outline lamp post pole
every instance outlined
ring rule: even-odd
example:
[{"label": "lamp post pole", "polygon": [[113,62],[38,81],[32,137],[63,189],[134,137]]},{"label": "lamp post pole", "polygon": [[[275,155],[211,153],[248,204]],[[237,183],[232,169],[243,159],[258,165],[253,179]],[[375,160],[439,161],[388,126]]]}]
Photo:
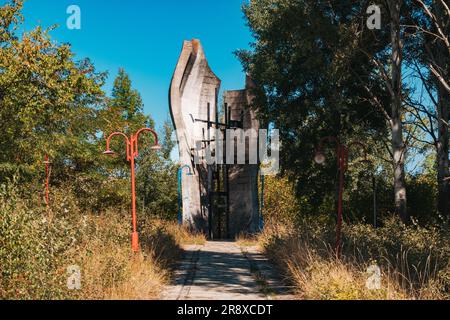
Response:
[{"label": "lamp post pole", "polygon": [[340,258],[342,245],[341,244],[342,240],[341,239],[343,212],[343,201],[344,181],[345,177],[344,176],[346,168],[348,152],[347,148],[343,145],[339,143],[339,151],[338,155],[339,163],[339,182],[338,215],[337,219],[336,240],[336,253],[338,258]]},{"label": "lamp post pole", "polygon": [[178,169],[178,224],[181,225],[182,225],[182,175],[183,169],[187,168],[188,170],[187,176],[192,176],[193,174],[190,167],[191,166],[185,165]]},{"label": "lamp post pole", "polygon": [[337,220],[336,229],[336,237],[335,248],[337,257],[340,258],[341,254],[342,246],[342,236],[343,204],[343,196],[345,180],[345,173],[348,167],[348,158],[349,150],[353,146],[358,146],[362,149],[364,153],[364,158],[367,162],[367,149],[365,145],[361,143],[356,141],[351,143],[347,146],[340,142],[338,138],[329,136],[321,139],[314,159],[317,164],[324,164],[326,158],[323,151],[323,147],[326,142],[334,142],[336,146],[337,163],[339,172],[339,181],[338,204]]},{"label": "lamp post pole", "polygon": [[138,141],[139,135],[143,132],[148,132],[152,133],[155,139],[155,144],[150,148],[153,150],[157,150],[161,148],[158,143],[158,137],[155,131],[151,129],[147,128],[142,128],[129,138],[125,134],[121,132],[114,132],[107,138],[105,155],[114,155],[115,153],[110,150],[110,140],[115,136],[123,136],[125,140],[126,144],[126,153],[127,159],[130,163],[131,169],[131,194],[132,222],[132,226],[133,230],[132,235],[132,248],[133,252],[138,252],[139,248],[137,228],[136,207],[135,175],[135,158],[139,156],[138,149]]},{"label": "lamp post pole", "polygon": [[48,208],[49,204],[49,174],[50,172],[49,167],[50,163],[48,155],[46,154],[44,158],[45,170],[46,179],[45,180],[45,199],[46,205]]}]

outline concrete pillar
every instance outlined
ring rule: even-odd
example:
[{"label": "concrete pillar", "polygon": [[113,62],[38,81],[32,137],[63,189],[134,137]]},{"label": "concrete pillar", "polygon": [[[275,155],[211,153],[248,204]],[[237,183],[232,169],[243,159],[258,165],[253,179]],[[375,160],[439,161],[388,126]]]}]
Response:
[{"label": "concrete pillar", "polygon": [[[249,164],[249,148],[247,144],[246,149],[246,164],[237,164],[237,162],[229,167],[229,173],[230,225],[229,235],[232,238],[241,233],[254,233],[258,231],[259,225],[258,210],[259,206],[258,197],[258,180],[259,164]],[[253,84],[250,78],[247,76],[245,89],[241,90],[225,91],[224,96],[224,101],[231,110],[231,120],[243,120],[242,129],[245,131],[251,129],[257,135],[259,128],[259,124],[254,110],[250,108],[254,98],[251,91]],[[258,147],[258,141],[257,136],[252,136],[250,141],[254,146]]]}]

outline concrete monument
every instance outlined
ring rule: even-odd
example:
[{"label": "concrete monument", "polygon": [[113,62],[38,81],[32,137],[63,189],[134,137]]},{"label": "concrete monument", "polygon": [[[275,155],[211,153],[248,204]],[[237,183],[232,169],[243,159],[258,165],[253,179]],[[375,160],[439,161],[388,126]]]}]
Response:
[{"label": "concrete monument", "polygon": [[[203,232],[211,238],[231,238],[240,233],[252,233],[257,231],[259,223],[258,196],[258,163],[246,164],[231,161],[227,155],[230,151],[227,147],[227,133],[242,135],[242,130],[253,129],[258,131],[259,125],[254,112],[249,106],[253,98],[250,92],[252,85],[251,79],[247,77],[245,90],[224,91],[223,108],[219,108],[218,98],[221,81],[210,68],[199,40],[195,40],[185,41],[170,85],[169,98],[171,114],[178,140],[179,158],[181,164],[191,166],[194,175],[182,175],[183,224],[194,230]],[[249,149],[247,145],[245,157],[249,158]],[[216,159],[211,163],[211,158]]]}]

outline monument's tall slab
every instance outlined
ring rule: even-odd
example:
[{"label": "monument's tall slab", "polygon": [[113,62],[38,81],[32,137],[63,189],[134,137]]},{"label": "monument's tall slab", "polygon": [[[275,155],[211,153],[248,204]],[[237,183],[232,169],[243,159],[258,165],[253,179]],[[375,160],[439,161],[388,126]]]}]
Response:
[{"label": "monument's tall slab", "polygon": [[[183,224],[197,231],[201,231],[213,238],[231,238],[242,232],[255,232],[258,228],[258,191],[257,184],[258,164],[239,164],[227,162],[227,131],[235,131],[251,129],[257,130],[259,125],[253,110],[249,107],[252,99],[250,87],[252,86],[251,80],[247,77],[246,88],[242,90],[226,91],[224,95],[224,109],[221,116],[219,115],[218,96],[221,81],[212,71],[207,62],[202,46],[198,40],[185,41],[171,83],[169,95],[170,109],[178,141],[180,163],[192,167],[193,176],[182,174],[182,190]],[[248,159],[248,147],[244,150]],[[215,162],[211,162],[211,157],[215,158]]]},{"label": "monument's tall slab", "polygon": [[[258,192],[258,180],[259,164],[250,162],[251,153],[257,152],[259,123],[256,117],[256,113],[251,107],[254,97],[252,93],[252,89],[254,85],[251,79],[247,75],[245,89],[241,90],[224,91],[224,103],[229,111],[230,121],[233,123],[237,121],[239,128],[234,130],[242,129],[237,136],[236,140],[240,139],[242,144],[247,141],[245,148],[245,164],[238,164],[238,160],[233,164],[229,165],[228,171],[229,191],[229,234],[232,236],[242,233],[253,233],[259,230]],[[251,151],[250,146],[256,147]]]},{"label": "monument's tall slab", "polygon": [[173,122],[176,130],[178,142],[180,162],[191,166],[194,175],[190,176],[182,174],[182,183],[183,223],[198,231],[208,232],[208,209],[205,199],[207,191],[207,181],[208,169],[204,159],[200,164],[195,164],[193,151],[197,145],[197,141],[205,140],[205,133],[208,128],[208,124],[203,122],[196,122],[195,119],[206,119],[208,115],[208,104],[211,113],[209,117],[214,118],[216,110],[218,91],[220,87],[220,81],[211,70],[206,59],[202,46],[198,40],[184,41],[181,54],[172,79],[169,95],[170,108]]}]

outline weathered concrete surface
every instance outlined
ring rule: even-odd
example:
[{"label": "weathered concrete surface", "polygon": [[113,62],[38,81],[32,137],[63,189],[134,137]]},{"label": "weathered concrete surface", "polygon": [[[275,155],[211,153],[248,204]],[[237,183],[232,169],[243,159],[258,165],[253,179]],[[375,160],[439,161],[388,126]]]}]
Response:
[{"label": "weathered concrete surface", "polygon": [[210,104],[211,108],[210,118],[215,120],[218,91],[220,86],[220,79],[211,71],[199,40],[194,40],[185,42],[171,82],[169,96],[171,113],[177,135],[180,159],[180,163],[190,165],[194,170],[194,176],[182,175],[183,223],[198,231],[208,232],[208,208],[205,200],[206,196],[208,170],[205,161],[198,165],[194,165],[192,149],[196,148],[196,142],[206,139],[207,124],[193,121],[196,119],[207,119],[207,105]]},{"label": "weathered concrete surface", "polygon": [[[229,232],[231,240],[241,233],[253,233],[257,232],[259,228],[258,203],[258,176],[259,166],[255,163],[250,165],[249,151],[256,155],[258,146],[258,138],[259,123],[256,117],[255,111],[249,107],[253,102],[254,97],[251,91],[254,85],[250,78],[246,76],[246,88],[242,90],[225,91],[224,96],[224,103],[226,103],[231,111],[231,120],[243,120],[242,127],[243,131],[253,130],[251,135],[247,136],[249,144],[246,147],[245,157],[246,164],[239,164],[236,158],[234,164],[229,167],[229,189],[230,207]],[[254,151],[249,149],[250,145],[255,147]],[[246,142],[242,138],[242,142]]]},{"label": "weathered concrete surface", "polygon": [[[207,158],[206,145],[210,143],[210,149],[214,151],[216,160],[221,158],[216,147],[223,148],[215,142],[224,139],[215,137],[215,124],[211,125],[212,129],[208,137],[208,124],[203,121],[208,120],[208,104],[209,106],[209,121],[216,121],[216,115],[218,111],[218,94],[221,81],[212,71],[209,66],[199,40],[184,41],[181,54],[172,79],[169,96],[171,113],[178,141],[180,164],[185,165],[190,165],[194,172],[194,176],[188,176],[182,173],[182,190],[183,224],[188,226],[192,229],[215,237],[216,228],[214,224],[220,220],[221,226],[229,225],[225,233],[219,232],[221,236],[226,235],[232,240],[238,233],[255,233],[258,229],[258,190],[257,186],[258,168],[257,162],[250,164],[236,164],[227,162],[229,166],[229,211],[228,224],[219,217],[218,209],[214,207],[217,203],[212,199],[214,195],[211,191],[220,186],[214,179],[224,181],[226,178],[221,170],[212,165],[207,165]],[[251,91],[253,84],[247,76],[246,88],[242,90],[226,91],[224,95],[224,101],[231,111],[231,120],[240,122],[241,130],[253,129],[254,135],[251,139],[251,144],[257,148],[257,132],[259,125],[254,112],[249,107],[253,99]],[[246,147],[245,158],[248,158],[250,148]],[[196,154],[200,162],[193,162]],[[214,174],[213,170],[217,170],[222,174]],[[231,150],[224,149],[222,155]],[[225,149],[227,144],[222,144]]]},{"label": "weathered concrete surface", "polygon": [[[174,283],[167,287],[163,294],[163,299],[170,300],[253,300],[276,299],[292,299],[288,288],[283,286],[280,280],[276,277],[277,273],[270,265],[266,258],[254,247],[240,248],[233,242],[208,242],[203,246],[186,246],[184,253],[184,257],[175,273]],[[256,270],[265,278],[266,285],[259,284],[256,277]]]}]

